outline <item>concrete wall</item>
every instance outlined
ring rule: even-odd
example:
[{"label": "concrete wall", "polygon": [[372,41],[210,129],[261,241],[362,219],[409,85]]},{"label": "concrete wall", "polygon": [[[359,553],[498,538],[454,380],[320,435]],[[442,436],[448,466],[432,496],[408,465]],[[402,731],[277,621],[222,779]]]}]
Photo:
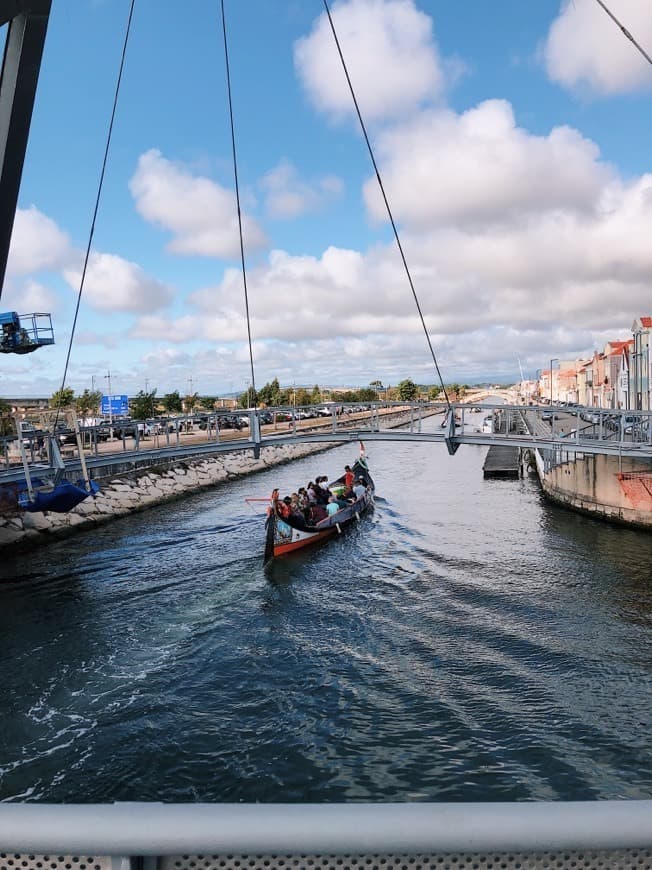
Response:
[{"label": "concrete wall", "polygon": [[556,502],[588,514],[599,516],[610,521],[652,529],[652,463],[648,461],[628,459],[612,456],[583,454],[575,461],[569,453],[569,460],[545,472],[541,456],[537,451],[537,467],[542,487],[546,495]]}]

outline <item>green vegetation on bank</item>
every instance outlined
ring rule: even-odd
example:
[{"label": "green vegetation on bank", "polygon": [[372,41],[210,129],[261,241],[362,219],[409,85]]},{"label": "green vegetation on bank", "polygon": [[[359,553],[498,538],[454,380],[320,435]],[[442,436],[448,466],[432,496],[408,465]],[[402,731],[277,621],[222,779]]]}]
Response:
[{"label": "green vegetation on bank", "polygon": [[[147,419],[163,413],[174,414],[205,412],[231,406],[235,403],[239,408],[264,407],[298,407],[323,404],[327,402],[348,403],[368,403],[376,401],[389,401],[444,400],[444,395],[440,385],[418,384],[411,379],[404,379],[394,386],[385,385],[379,380],[373,380],[365,387],[347,390],[314,386],[310,389],[302,386],[281,387],[277,377],[255,392],[251,386],[235,399],[218,397],[214,395],[202,396],[196,393],[183,395],[177,390],[158,397],[156,389],[149,391],[140,390],[137,395],[129,399],[130,414],[137,419]],[[55,392],[48,401],[52,410],[75,410],[80,418],[94,417],[100,413],[102,391],[86,389],[77,396],[72,388],[66,387]],[[470,388],[467,384],[450,383],[445,387],[449,400],[461,400]],[[0,429],[10,426],[6,421],[12,416],[12,408],[7,401],[0,399]]]}]

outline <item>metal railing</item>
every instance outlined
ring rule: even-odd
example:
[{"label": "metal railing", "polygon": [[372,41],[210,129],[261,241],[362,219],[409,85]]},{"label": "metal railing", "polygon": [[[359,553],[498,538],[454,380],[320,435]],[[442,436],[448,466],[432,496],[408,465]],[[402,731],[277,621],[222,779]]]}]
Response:
[{"label": "metal railing", "polygon": [[583,868],[652,867],[652,800],[632,801],[483,803],[225,804],[122,803],[102,805],[3,804],[0,808],[0,859],[3,867],[60,870],[75,868],[191,868],[300,868],[311,867],[364,868],[392,867],[509,868],[514,867]]},{"label": "metal railing", "polygon": [[[441,403],[380,403],[347,404],[334,407],[327,417],[300,417],[302,409],[287,407],[277,409],[212,412],[201,417],[190,415],[147,421],[115,420],[81,428],[88,467],[119,465],[127,460],[140,459],[153,461],[156,456],[185,458],[237,450],[259,451],[262,447],[301,442],[343,443],[360,439],[367,440],[423,441],[445,443],[452,454],[463,444],[485,445],[505,444],[551,452],[557,464],[561,455],[602,454],[652,460],[652,413],[579,408],[565,409],[544,406],[498,405],[471,406],[461,403],[454,403],[451,415]],[[0,483],[20,480],[23,472],[15,437],[0,438]],[[46,432],[24,436],[26,454],[35,475],[47,469],[49,460],[48,440],[56,436]],[[73,472],[81,465],[77,446],[60,442],[67,437],[57,433],[67,467]],[[424,419],[439,414],[442,423],[424,427]],[[240,419],[240,428],[232,428],[235,415]]]}]

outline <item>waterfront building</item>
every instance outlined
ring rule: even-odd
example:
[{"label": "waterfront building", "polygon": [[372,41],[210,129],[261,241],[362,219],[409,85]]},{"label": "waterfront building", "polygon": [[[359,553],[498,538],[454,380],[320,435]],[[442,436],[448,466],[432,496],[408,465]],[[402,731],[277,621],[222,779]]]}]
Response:
[{"label": "waterfront building", "polygon": [[650,331],[652,327],[652,316],[639,316],[632,325],[633,341],[633,347],[631,352],[629,386],[629,407],[638,410],[650,410],[652,406],[650,394],[651,381],[650,372]]}]

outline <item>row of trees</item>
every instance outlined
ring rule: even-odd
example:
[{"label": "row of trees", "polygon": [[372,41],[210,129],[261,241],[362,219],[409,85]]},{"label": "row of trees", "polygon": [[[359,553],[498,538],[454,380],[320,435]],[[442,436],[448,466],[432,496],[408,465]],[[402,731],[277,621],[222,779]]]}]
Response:
[{"label": "row of trees", "polygon": [[[177,390],[158,397],[155,389],[151,391],[140,391],[130,402],[130,412],[135,418],[143,419],[155,416],[159,413],[192,413],[197,409],[214,410],[219,397],[213,396],[200,396],[196,393],[183,396]],[[278,379],[274,378],[257,391],[250,387],[240,395],[238,402],[240,408],[259,407],[299,406],[320,405],[326,400],[324,394],[316,384],[310,391],[304,387],[281,388]],[[368,387],[336,393],[337,401],[342,403],[369,402],[382,398],[389,401],[413,401],[419,398],[434,400],[443,396],[441,387],[428,385],[418,385],[410,379],[401,380],[395,387],[384,387],[380,381],[372,381]],[[80,395],[75,395],[74,390],[67,387],[55,392],[50,399],[50,407],[56,409],[74,408],[80,417],[96,416],[100,407],[102,396],[101,392],[85,389]],[[447,395],[453,400],[462,398],[469,386],[454,383],[446,386]]]},{"label": "row of trees", "polygon": [[[324,394],[316,384],[311,391],[304,388],[290,387],[282,390],[277,377],[256,392],[251,386],[239,396],[239,407],[244,408],[263,406],[269,407],[288,406],[305,406],[322,404],[325,400]],[[441,387],[417,385],[410,379],[401,380],[395,387],[384,387],[381,381],[374,380],[365,388],[337,393],[337,401],[344,403],[376,401],[381,398],[390,401],[414,401],[422,397],[434,400],[443,395]],[[468,386],[455,383],[445,386],[449,398],[460,399],[468,389]]]},{"label": "row of trees", "polygon": [[[129,401],[130,413],[135,417],[141,419],[155,416],[162,411],[169,413],[180,413],[185,410],[191,412],[197,407],[209,410],[214,409],[218,397],[209,396],[201,397],[196,393],[183,396],[177,390],[157,398],[157,389],[150,391],[141,391]],[[49,401],[50,407],[54,409],[74,408],[80,417],[91,417],[97,415],[100,408],[102,397],[101,392],[85,389],[82,394],[75,396],[73,388],[65,388],[55,392]]]},{"label": "row of trees", "polygon": [[[200,396],[196,393],[183,396],[177,390],[158,397],[155,389],[151,391],[140,391],[130,402],[130,413],[137,419],[146,419],[156,416],[162,412],[172,414],[186,412],[191,413],[199,409],[209,411],[216,409],[218,396]],[[303,387],[281,388],[277,377],[256,392],[251,387],[240,395],[238,405],[242,408],[256,407],[303,406],[324,404],[326,397],[316,384],[311,391]],[[384,387],[381,381],[375,379],[365,388],[337,393],[337,401],[342,403],[371,402],[381,398],[388,401],[411,401],[427,397],[430,401],[443,397],[441,387],[429,385],[417,385],[410,379],[401,380],[395,387]],[[85,390],[76,396],[72,388],[65,388],[55,392],[49,401],[50,407],[54,409],[74,408],[79,416],[84,418],[97,416],[100,408],[102,396],[100,391]],[[0,435],[12,434],[14,429],[11,405],[0,398]],[[448,397],[453,401],[461,399],[468,390],[469,386],[453,383],[445,386]]]}]

